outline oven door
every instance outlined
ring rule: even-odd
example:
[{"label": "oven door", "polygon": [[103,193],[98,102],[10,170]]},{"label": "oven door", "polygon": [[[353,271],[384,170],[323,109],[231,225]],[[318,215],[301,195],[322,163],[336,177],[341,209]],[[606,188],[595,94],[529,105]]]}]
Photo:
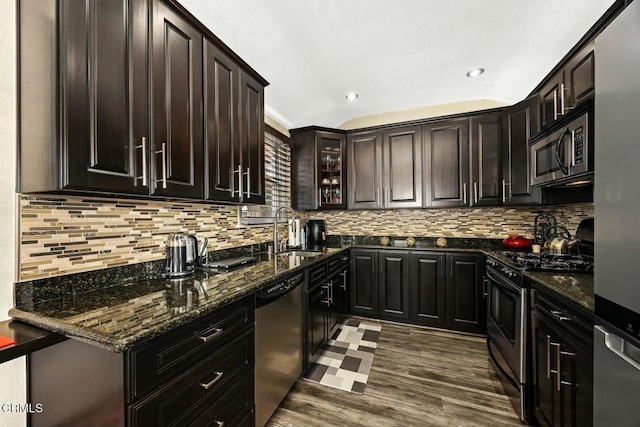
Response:
[{"label": "oven door", "polygon": [[500,365],[507,364],[499,367],[504,371],[513,374],[513,378],[521,384],[525,383],[526,375],[525,360],[524,356],[526,337],[526,318],[522,315],[526,313],[526,289],[517,286],[498,274],[492,267],[486,266],[486,275],[488,280],[487,317],[487,329],[488,341],[493,344],[489,347],[492,352],[496,349],[502,354],[492,356]]}]

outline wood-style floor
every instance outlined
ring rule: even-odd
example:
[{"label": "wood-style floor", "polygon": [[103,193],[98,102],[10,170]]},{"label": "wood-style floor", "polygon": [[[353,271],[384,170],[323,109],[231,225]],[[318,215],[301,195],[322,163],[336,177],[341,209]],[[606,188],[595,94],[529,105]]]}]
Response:
[{"label": "wood-style floor", "polygon": [[396,426],[517,426],[521,424],[490,362],[484,339],[476,337],[389,323],[382,323],[382,330],[366,389],[363,395],[345,392],[300,379],[268,422],[268,427],[318,427],[337,426],[341,427],[360,426],[374,427]]}]

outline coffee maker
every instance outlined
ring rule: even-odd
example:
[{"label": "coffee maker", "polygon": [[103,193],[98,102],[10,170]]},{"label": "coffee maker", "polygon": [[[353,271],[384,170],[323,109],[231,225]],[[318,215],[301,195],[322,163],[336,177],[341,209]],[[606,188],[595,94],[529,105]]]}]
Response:
[{"label": "coffee maker", "polygon": [[311,247],[320,247],[325,245],[326,241],[326,224],[324,220],[318,220],[310,219],[307,224],[308,230],[307,236],[308,246]]},{"label": "coffee maker", "polygon": [[179,278],[192,275],[197,264],[206,264],[207,247],[208,239],[203,239],[199,249],[198,244],[197,236],[179,232],[169,235],[166,242],[166,253],[165,276],[169,278]]}]

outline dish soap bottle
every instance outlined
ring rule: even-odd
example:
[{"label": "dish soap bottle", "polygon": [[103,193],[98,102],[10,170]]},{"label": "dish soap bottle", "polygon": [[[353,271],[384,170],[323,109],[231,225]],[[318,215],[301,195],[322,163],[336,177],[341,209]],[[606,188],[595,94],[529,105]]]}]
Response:
[{"label": "dish soap bottle", "polygon": [[300,241],[301,247],[304,251],[305,250],[307,246],[306,235],[306,225],[305,225],[301,227],[300,234]]}]

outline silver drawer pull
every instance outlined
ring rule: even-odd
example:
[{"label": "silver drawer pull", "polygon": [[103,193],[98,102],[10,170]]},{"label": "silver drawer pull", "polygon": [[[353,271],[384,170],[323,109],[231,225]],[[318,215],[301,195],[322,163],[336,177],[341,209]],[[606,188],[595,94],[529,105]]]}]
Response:
[{"label": "silver drawer pull", "polygon": [[205,343],[214,338],[218,335],[223,332],[223,328],[217,328],[214,330],[216,331],[211,334],[207,336],[201,336],[198,338],[204,341]]},{"label": "silver drawer pull", "polygon": [[565,314],[560,311],[558,311],[552,310],[551,313],[555,315],[560,321],[567,321],[572,320],[571,318],[563,315],[563,314]]},{"label": "silver drawer pull", "polygon": [[216,376],[212,381],[206,384],[204,383],[203,383],[198,384],[206,390],[207,390],[210,388],[223,377],[224,372],[215,372]]},{"label": "silver drawer pull", "polygon": [[215,423],[217,427],[224,427],[225,423],[226,422],[218,421],[217,420],[213,422]]}]

